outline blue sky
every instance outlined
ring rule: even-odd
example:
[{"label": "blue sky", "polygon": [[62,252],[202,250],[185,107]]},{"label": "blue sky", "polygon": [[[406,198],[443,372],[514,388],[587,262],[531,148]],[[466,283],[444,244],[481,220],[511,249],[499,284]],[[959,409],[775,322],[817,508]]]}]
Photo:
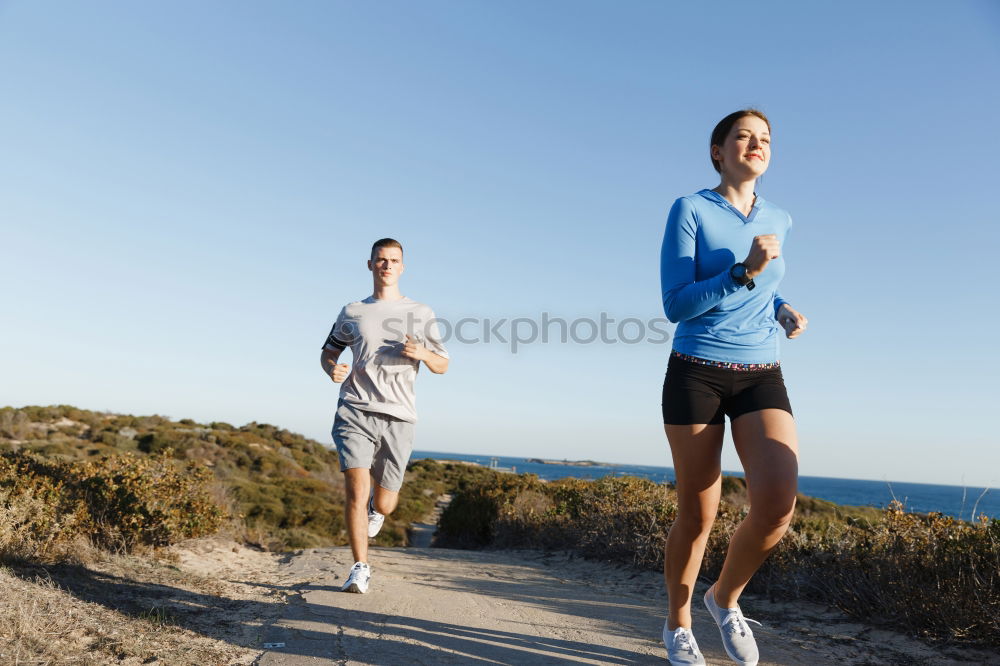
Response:
[{"label": "blue sky", "polygon": [[[800,431],[803,475],[1000,486],[1000,448],[990,420],[998,396],[996,250],[1000,242],[995,201],[1000,142],[995,120],[1000,103],[1000,10],[992,2],[772,3],[556,2],[0,3],[0,187],[5,315],[0,340],[0,405],[57,404],[203,420],[271,422],[328,443],[337,390],[319,371],[319,347],[341,305],[371,293],[364,262],[372,240],[391,235],[407,248],[403,291],[452,321],[465,317],[659,318],[658,252],[666,214],[674,198],[717,183],[706,152],[710,128],[729,111],[754,104],[773,120],[773,159],[758,191],[793,214],[782,294],[811,320],[807,334],[782,346],[783,367]],[[658,409],[668,344],[532,344],[513,354],[503,344],[450,344],[453,366],[445,377],[420,373],[417,449],[670,465]],[[729,445],[723,467],[739,468]]]}]

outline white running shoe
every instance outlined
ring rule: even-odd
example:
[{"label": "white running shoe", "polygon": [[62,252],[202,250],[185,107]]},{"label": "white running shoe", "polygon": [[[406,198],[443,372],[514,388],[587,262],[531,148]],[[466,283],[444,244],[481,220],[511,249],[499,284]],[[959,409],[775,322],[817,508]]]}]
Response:
[{"label": "white running shoe", "polygon": [[373,496],[371,496],[368,508],[368,528],[367,533],[369,538],[375,537],[379,532],[383,525],[386,516],[374,510]]},{"label": "white running shoe", "polygon": [[367,592],[369,583],[371,576],[371,570],[368,563],[356,562],[351,569],[348,579],[342,587],[343,592],[361,593],[362,594]]},{"label": "white running shoe", "polygon": [[759,660],[759,652],[752,631],[747,623],[752,622],[761,627],[761,623],[744,617],[738,605],[734,608],[720,608],[714,598],[714,583],[705,594],[703,602],[720,629],[723,645],[729,657],[742,666],[756,666]]},{"label": "white running shoe", "polygon": [[706,666],[706,662],[699,648],[692,632],[688,628],[680,627],[670,632],[665,621],[663,632],[663,639],[667,650],[668,660],[672,666]]}]

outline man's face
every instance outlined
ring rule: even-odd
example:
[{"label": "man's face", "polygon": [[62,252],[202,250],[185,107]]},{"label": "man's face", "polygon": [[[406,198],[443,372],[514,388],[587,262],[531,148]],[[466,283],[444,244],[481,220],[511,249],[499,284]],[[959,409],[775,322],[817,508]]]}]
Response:
[{"label": "man's face", "polygon": [[391,286],[396,284],[404,270],[403,257],[401,249],[397,247],[379,247],[368,262],[368,267],[373,273],[377,286]]}]

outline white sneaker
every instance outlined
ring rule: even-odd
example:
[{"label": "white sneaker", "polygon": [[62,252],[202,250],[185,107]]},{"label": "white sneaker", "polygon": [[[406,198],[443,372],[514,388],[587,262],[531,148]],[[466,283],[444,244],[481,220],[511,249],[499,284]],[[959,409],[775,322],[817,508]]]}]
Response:
[{"label": "white sneaker", "polygon": [[340,590],[344,592],[361,593],[366,593],[371,576],[371,571],[368,564],[360,562],[356,562],[351,569],[348,579]]},{"label": "white sneaker", "polygon": [[373,499],[373,495],[369,502],[368,511],[368,528],[367,533],[369,538],[375,537],[379,532],[383,525],[386,516],[374,510]]},{"label": "white sneaker", "polygon": [[708,590],[704,597],[704,604],[719,627],[721,633],[723,645],[730,658],[742,666],[756,666],[759,659],[759,652],[752,632],[747,623],[752,622],[760,626],[759,622],[744,617],[738,605],[734,608],[720,608],[714,598],[714,583]]},{"label": "white sneaker", "polygon": [[699,648],[692,632],[688,628],[680,627],[671,632],[665,622],[663,630],[663,639],[667,650],[668,660],[672,666],[705,666],[706,662]]}]

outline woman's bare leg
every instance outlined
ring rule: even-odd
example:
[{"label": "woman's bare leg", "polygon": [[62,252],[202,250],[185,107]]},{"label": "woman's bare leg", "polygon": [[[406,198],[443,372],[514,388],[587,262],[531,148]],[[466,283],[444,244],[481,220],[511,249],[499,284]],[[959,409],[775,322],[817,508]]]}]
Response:
[{"label": "woman's bare leg", "polygon": [[691,601],[694,587],[701,565],[709,534],[717,512],[721,493],[721,452],[725,428],[724,424],[714,425],[699,424],[695,425],[664,425],[672,454],[678,500],[678,512],[665,544],[664,575],[669,601],[667,626],[671,631],[679,626],[691,627]]},{"label": "woman's bare leg", "polygon": [[731,540],[723,568],[714,590],[716,601],[721,608],[733,608],[750,579],[786,532],[794,510],[797,488],[798,462],[798,446],[795,425],[792,415],[782,409],[765,409],[741,415],[731,422],[734,442],[745,471],[751,510],[738,527]]}]

